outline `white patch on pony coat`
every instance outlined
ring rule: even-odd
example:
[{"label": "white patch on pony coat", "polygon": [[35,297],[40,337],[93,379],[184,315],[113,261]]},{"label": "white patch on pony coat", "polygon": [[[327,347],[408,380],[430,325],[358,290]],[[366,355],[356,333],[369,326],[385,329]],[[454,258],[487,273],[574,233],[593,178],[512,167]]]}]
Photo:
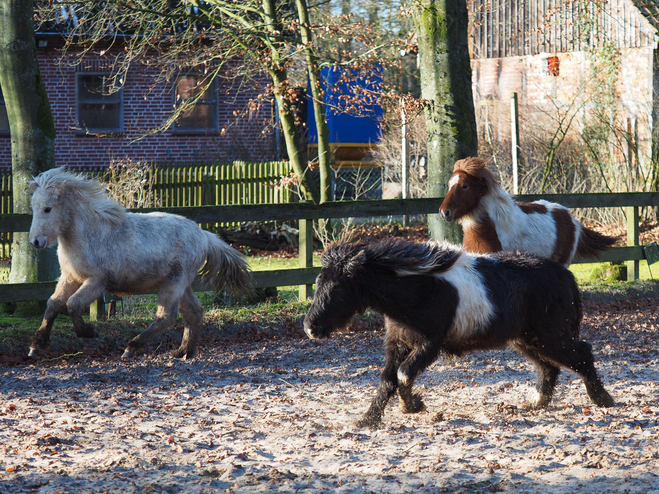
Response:
[{"label": "white patch on pony coat", "polygon": [[[523,212],[509,195],[502,190],[493,191],[482,199],[481,205],[496,226],[496,231],[503,250],[517,250],[534,254],[543,257],[550,258],[553,253],[557,238],[557,229],[552,213],[554,209],[565,209],[563,206],[543,200],[535,201],[548,209],[547,214],[534,213],[530,214]],[[577,221],[572,219],[577,229],[574,240],[578,240],[580,226]],[[462,222],[463,228],[474,219],[470,218]],[[575,241],[572,254],[576,252],[578,242]]]},{"label": "white patch on pony coat", "polygon": [[448,183],[449,191],[459,182],[459,176],[456,172],[451,178]]},{"label": "white patch on pony coat", "polygon": [[435,275],[450,283],[457,289],[459,301],[450,335],[462,339],[466,339],[478,335],[490,322],[495,312],[482,277],[475,266],[476,259],[482,256],[462,254],[448,271]]}]

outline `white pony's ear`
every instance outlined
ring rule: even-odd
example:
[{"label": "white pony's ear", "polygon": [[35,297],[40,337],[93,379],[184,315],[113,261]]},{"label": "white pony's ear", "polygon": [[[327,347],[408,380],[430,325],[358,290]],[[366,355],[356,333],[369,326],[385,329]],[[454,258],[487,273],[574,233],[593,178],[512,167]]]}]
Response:
[{"label": "white pony's ear", "polygon": [[33,192],[38,188],[38,184],[36,181],[32,180],[27,182],[27,184],[31,191]]}]

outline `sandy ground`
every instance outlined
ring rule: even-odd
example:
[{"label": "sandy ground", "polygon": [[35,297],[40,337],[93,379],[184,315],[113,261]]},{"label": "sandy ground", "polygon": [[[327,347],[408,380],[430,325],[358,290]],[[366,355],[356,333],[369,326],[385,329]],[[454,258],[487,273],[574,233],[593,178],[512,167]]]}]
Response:
[{"label": "sandy ground", "polygon": [[415,415],[401,414],[395,401],[387,408],[382,428],[376,431],[356,428],[353,423],[371,402],[383,361],[381,332],[349,332],[321,342],[290,336],[229,339],[217,346],[202,348],[199,358],[181,362],[162,354],[125,363],[116,354],[104,359],[82,356],[0,368],[0,493],[50,493],[305,492],[432,492],[659,493],[659,346],[657,300],[587,306],[583,337],[593,344],[598,369],[618,406],[602,410],[590,404],[580,379],[564,371],[554,400],[547,410],[528,412],[521,407],[531,396],[534,377],[533,367],[513,351],[485,352],[458,359],[440,359],[418,380],[428,411]]}]

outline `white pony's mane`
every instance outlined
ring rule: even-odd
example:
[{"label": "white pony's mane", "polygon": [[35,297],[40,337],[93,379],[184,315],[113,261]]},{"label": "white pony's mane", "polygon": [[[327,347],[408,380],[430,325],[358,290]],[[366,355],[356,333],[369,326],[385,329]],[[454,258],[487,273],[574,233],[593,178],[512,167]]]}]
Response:
[{"label": "white pony's mane", "polygon": [[124,206],[108,197],[106,189],[97,181],[93,179],[88,179],[81,175],[71,173],[62,168],[54,168],[43,173],[36,177],[33,182],[39,187],[41,187],[50,194],[55,196],[62,204],[66,204],[76,209],[77,212],[83,214],[92,212],[99,216],[101,220],[106,221],[113,225],[119,224],[125,219],[127,212]]}]

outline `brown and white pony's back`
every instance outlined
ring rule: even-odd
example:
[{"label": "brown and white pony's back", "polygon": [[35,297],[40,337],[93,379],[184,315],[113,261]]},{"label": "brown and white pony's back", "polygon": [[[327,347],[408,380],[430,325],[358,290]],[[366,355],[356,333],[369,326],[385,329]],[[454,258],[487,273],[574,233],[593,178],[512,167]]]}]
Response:
[{"label": "brown and white pony's back", "polygon": [[458,221],[463,227],[465,249],[471,252],[483,253],[503,251],[522,251],[552,259],[566,266],[570,264],[575,255],[588,258],[594,258],[614,244],[615,239],[601,234],[585,227],[571,215],[567,208],[559,204],[541,200],[529,203],[515,202],[513,198],[501,188],[495,177],[480,158],[473,157],[461,160],[455,163],[452,177],[449,182],[449,190],[440,208],[440,213],[446,221]]}]

